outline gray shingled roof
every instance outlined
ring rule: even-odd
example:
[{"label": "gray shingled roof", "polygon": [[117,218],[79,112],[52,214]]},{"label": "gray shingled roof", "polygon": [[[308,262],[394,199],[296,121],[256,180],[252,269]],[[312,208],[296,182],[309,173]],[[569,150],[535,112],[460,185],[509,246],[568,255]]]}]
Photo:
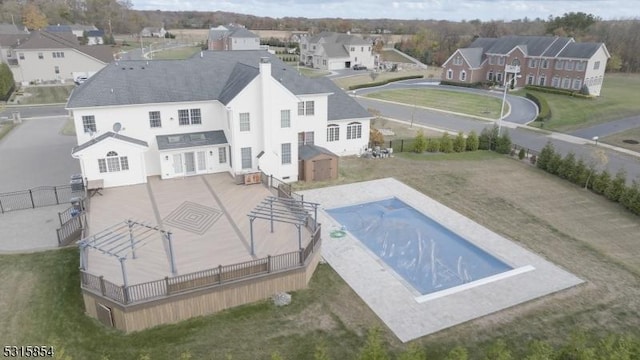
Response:
[{"label": "gray shingled roof", "polygon": [[298,147],[298,158],[302,160],[307,160],[312,158],[318,155],[323,154],[329,155],[337,158],[337,155],[325,148],[315,145],[302,145]]},{"label": "gray shingled roof", "polygon": [[21,35],[26,33],[26,32],[22,30],[17,26],[13,24],[4,23],[0,23],[0,35]]},{"label": "gray shingled roof", "polygon": [[332,94],[328,96],[328,120],[356,119],[367,118],[372,118],[371,114],[350,96],[329,79],[324,77],[316,79],[317,81],[322,83]]},{"label": "gray shingled roof", "polygon": [[20,45],[15,48],[18,49],[30,49],[34,50],[41,49],[67,49],[71,48],[90,56],[105,63],[113,62],[113,55],[112,48],[107,45],[98,45],[92,46],[79,44],[76,37],[71,32],[67,33],[63,32],[57,33],[53,33],[45,31],[35,31],[30,34],[29,39],[25,41]]},{"label": "gray shingled roof", "polygon": [[104,140],[109,138],[113,138],[141,146],[148,147],[148,143],[144,141],[133,138],[116,133],[109,131],[98,136],[80,145],[76,146],[72,149],[72,155],[78,152],[94,145]]},{"label": "gray shingled roof", "polygon": [[20,34],[11,34],[13,35],[5,34],[0,34],[0,46],[3,47],[11,47],[11,48],[15,47],[19,45],[28,39],[30,35],[27,33],[24,33]]},{"label": "gray shingled roof", "polygon": [[228,142],[223,131],[221,129],[216,131],[199,132],[178,134],[162,135],[156,136],[158,146],[158,150],[176,149],[201,146],[227,144]]},{"label": "gray shingled roof", "polygon": [[309,39],[309,43],[318,43],[322,39],[324,39],[326,43],[336,43],[344,45],[348,45],[367,46],[371,45],[371,42],[364,39],[358,36],[354,35],[346,34],[331,32],[322,32],[314,36]]},{"label": "gray shingled roof", "polygon": [[481,65],[484,53],[483,52],[483,48],[478,47],[476,48],[464,48],[460,49],[460,52],[469,63],[471,68],[479,68]]},{"label": "gray shingled roof", "polygon": [[328,57],[336,58],[343,57],[348,58],[349,54],[345,48],[345,46],[341,44],[337,43],[325,43],[321,45],[325,52]]},{"label": "gray shingled roof", "polygon": [[224,26],[221,25],[215,28],[210,28],[209,33],[209,39],[217,40],[225,37],[238,38],[259,38],[259,36],[250,31],[243,27],[230,25]]},{"label": "gray shingled roof", "polygon": [[560,52],[559,57],[569,58],[588,59],[604,44],[601,43],[570,43]]},{"label": "gray shingled roof", "polygon": [[468,48],[483,48],[485,53],[494,54],[507,54],[517,46],[521,46],[528,56],[546,56],[555,57],[564,46],[573,41],[573,39],[566,37],[530,36],[505,36],[498,38],[477,38]]}]

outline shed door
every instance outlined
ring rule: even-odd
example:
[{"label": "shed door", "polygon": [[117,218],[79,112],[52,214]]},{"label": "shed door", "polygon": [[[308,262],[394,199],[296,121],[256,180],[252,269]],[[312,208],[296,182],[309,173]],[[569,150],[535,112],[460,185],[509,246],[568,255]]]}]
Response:
[{"label": "shed door", "polygon": [[331,159],[326,159],[322,160],[313,160],[313,180],[318,181],[329,180],[331,177]]}]

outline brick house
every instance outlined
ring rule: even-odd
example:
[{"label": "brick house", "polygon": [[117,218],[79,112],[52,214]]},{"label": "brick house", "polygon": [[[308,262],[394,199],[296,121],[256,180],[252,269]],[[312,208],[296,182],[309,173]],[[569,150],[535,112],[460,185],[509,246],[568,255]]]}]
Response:
[{"label": "brick house", "polygon": [[494,81],[500,84],[512,81],[514,74],[509,72],[505,79],[505,66],[509,65],[519,67],[521,77],[515,79],[514,86],[537,85],[580,91],[585,87],[590,95],[599,96],[601,89],[607,62],[610,56],[605,44],[592,42],[578,43],[573,38],[565,37],[521,36],[506,36],[499,38],[478,38],[466,48],[457,49],[443,64],[442,81],[471,84],[486,81]]}]

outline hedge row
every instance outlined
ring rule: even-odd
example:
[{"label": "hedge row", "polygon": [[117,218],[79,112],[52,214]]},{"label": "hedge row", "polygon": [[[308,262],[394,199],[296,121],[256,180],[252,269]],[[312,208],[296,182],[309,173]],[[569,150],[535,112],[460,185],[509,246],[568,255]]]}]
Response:
[{"label": "hedge row", "polygon": [[0,63],[0,101],[7,101],[11,95],[15,87],[15,83],[14,81],[13,74],[9,67],[6,63]]},{"label": "hedge row", "polygon": [[489,87],[489,84],[484,82],[464,83],[442,80],[440,83],[441,85],[445,85],[461,87],[470,88],[485,88]]},{"label": "hedge row", "polygon": [[548,87],[532,85],[526,85],[525,88],[527,90],[537,91],[541,92],[554,94],[565,95],[580,98],[593,99],[593,97],[583,94],[579,91],[574,90],[562,89],[552,87]]},{"label": "hedge row", "polygon": [[354,90],[362,88],[374,87],[379,86],[385,85],[389,83],[399,81],[413,79],[424,78],[424,76],[422,75],[409,75],[411,76],[406,76],[380,81],[370,83],[353,85],[349,87],[349,90]]},{"label": "hedge row", "polygon": [[539,121],[546,121],[551,119],[551,110],[548,103],[544,97],[540,96],[527,92],[525,95],[526,98],[534,102],[537,106],[539,110],[538,117],[534,120]]},{"label": "hedge row", "polygon": [[633,213],[640,215],[640,182],[634,180],[630,186],[626,186],[626,172],[621,169],[613,178],[606,169],[601,172],[597,172],[593,163],[587,164],[581,159],[577,159],[573,153],[568,153],[563,159],[560,154],[556,153],[553,145],[549,142],[542,150],[537,159],[537,167],[546,171],[606,197],[611,201],[618,202]]}]

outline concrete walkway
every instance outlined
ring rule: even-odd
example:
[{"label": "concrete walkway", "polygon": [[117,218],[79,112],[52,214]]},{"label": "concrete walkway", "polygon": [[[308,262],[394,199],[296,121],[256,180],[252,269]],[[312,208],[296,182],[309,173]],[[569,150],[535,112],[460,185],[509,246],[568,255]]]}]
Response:
[{"label": "concrete walkway", "polygon": [[54,249],[58,248],[58,243],[56,229],[60,227],[58,213],[67,209],[70,205],[64,205],[50,206],[33,209],[19,210],[0,214],[0,253],[16,253],[31,252]]}]

